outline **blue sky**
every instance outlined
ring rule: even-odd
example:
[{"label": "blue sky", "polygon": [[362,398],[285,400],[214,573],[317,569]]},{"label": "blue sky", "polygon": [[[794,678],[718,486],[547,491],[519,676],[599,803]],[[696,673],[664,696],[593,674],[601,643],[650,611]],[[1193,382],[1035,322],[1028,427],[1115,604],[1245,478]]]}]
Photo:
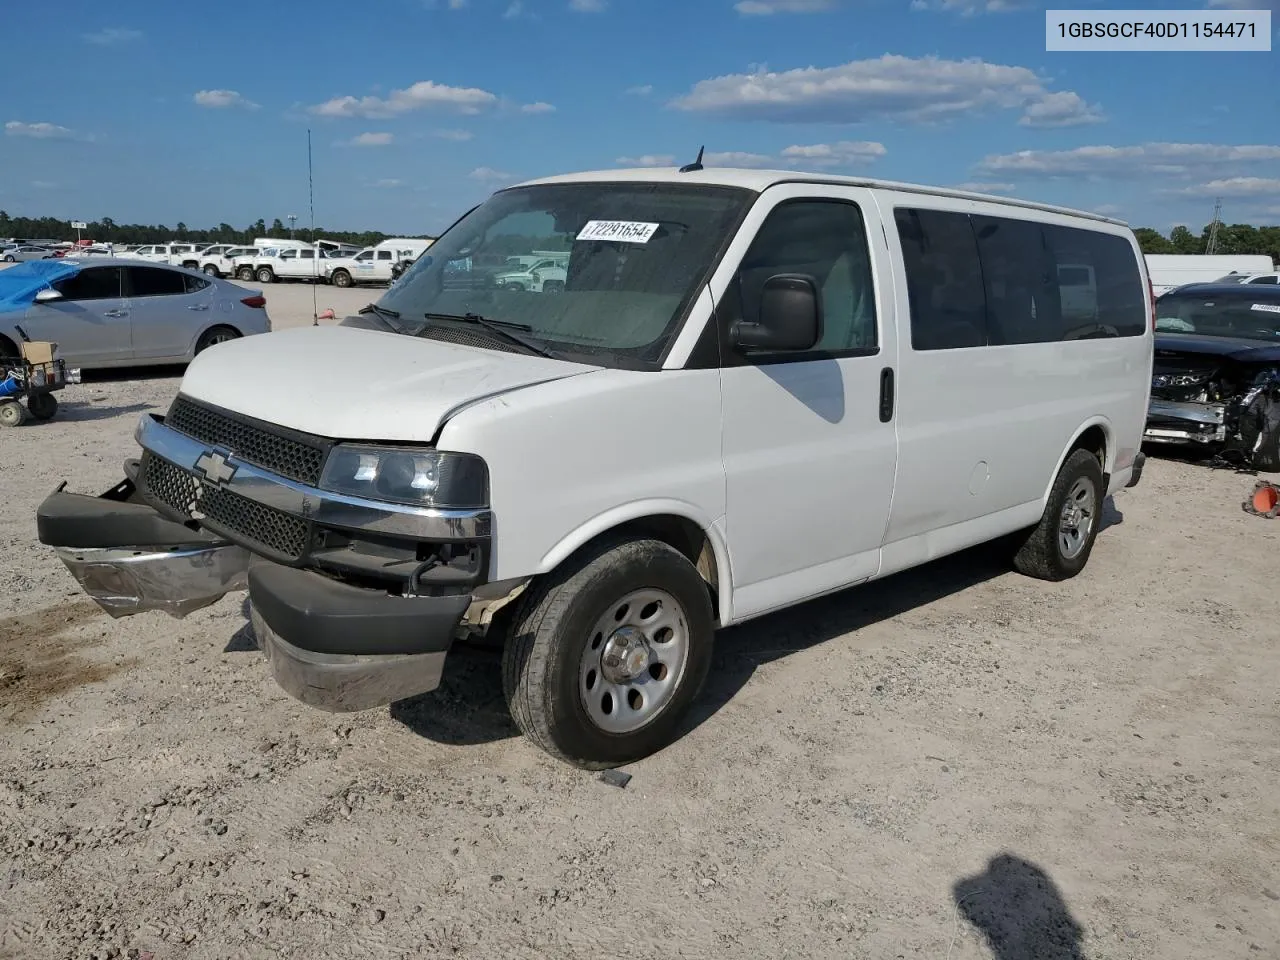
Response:
[{"label": "blue sky", "polygon": [[[136,0],[5,5],[6,94],[0,106],[0,208],[22,215],[210,226],[294,215],[308,223],[306,131],[311,128],[317,223],[335,228],[417,233],[437,231],[498,186],[519,179],[574,170],[687,162],[705,142],[710,163],[822,170],[945,185],[961,184],[1120,215],[1137,225],[1205,224],[1219,195],[1227,222],[1280,223],[1280,53],[1045,53],[1044,6],[1021,0],[545,0],[259,0],[243,18],[228,6]],[[1090,4],[1095,8],[1275,7],[1275,0],[1166,0],[1162,3]]]}]

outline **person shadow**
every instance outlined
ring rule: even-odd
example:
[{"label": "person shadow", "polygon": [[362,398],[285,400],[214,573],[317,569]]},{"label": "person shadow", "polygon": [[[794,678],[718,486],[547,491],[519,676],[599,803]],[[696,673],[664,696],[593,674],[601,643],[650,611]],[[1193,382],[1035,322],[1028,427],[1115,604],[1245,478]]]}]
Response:
[{"label": "person shadow", "polygon": [[1087,960],[1082,948],[1083,928],[1071,914],[1058,888],[1045,871],[1035,864],[1009,853],[1003,853],[991,859],[983,873],[960,880],[953,885],[953,897],[958,911],[983,937],[996,960]]}]

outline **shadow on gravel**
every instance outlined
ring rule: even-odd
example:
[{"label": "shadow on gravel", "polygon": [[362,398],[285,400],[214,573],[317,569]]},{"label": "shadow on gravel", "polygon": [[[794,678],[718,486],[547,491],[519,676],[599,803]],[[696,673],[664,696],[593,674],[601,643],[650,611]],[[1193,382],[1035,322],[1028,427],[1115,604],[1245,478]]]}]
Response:
[{"label": "shadow on gravel", "polygon": [[1109,496],[1104,499],[1102,507],[1099,529],[1099,534],[1114,526],[1121,525],[1124,521],[1124,517],[1122,512],[1117,508],[1113,497]]},{"label": "shadow on gravel", "polygon": [[131,381],[142,381],[181,378],[186,369],[186,364],[114,368],[87,370],[82,372],[82,384],[113,383]]},{"label": "shadow on gravel", "polygon": [[953,887],[953,897],[958,911],[984,938],[996,960],[1086,960],[1082,948],[1083,929],[1070,913],[1060,892],[1048,874],[1035,864],[1010,854],[1002,854],[989,861],[985,873],[959,880]]},{"label": "shadow on gravel", "polygon": [[447,659],[441,685],[433,692],[391,704],[390,716],[415,733],[435,742],[453,745],[472,745],[517,737],[519,733],[508,711],[502,691],[501,655],[498,651],[458,644],[453,647]]},{"label": "shadow on gravel", "polygon": [[157,405],[145,403],[137,403],[121,405],[95,404],[88,401],[60,402],[55,418],[47,422],[56,423],[60,421],[73,422],[84,422],[111,419],[124,415],[142,412],[153,408]]}]

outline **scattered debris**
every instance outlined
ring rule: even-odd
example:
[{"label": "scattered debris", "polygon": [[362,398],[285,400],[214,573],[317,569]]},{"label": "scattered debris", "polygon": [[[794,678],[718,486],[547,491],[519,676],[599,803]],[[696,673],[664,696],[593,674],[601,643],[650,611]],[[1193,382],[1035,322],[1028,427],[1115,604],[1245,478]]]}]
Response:
[{"label": "scattered debris", "polygon": [[610,769],[603,771],[598,778],[604,783],[624,789],[632,778],[631,774],[615,769]]}]

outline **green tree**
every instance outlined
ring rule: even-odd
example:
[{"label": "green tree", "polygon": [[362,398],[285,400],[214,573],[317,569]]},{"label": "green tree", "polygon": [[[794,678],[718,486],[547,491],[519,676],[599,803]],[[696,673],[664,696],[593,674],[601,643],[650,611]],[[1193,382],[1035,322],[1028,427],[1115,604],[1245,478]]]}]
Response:
[{"label": "green tree", "polygon": [[1152,228],[1142,227],[1134,230],[1135,235],[1144,254],[1163,254],[1172,253],[1174,249],[1171,241]]},{"label": "green tree", "polygon": [[1202,239],[1196,237],[1184,224],[1173,227],[1169,237],[1174,253],[1181,254],[1200,254],[1204,252],[1204,243]]}]

